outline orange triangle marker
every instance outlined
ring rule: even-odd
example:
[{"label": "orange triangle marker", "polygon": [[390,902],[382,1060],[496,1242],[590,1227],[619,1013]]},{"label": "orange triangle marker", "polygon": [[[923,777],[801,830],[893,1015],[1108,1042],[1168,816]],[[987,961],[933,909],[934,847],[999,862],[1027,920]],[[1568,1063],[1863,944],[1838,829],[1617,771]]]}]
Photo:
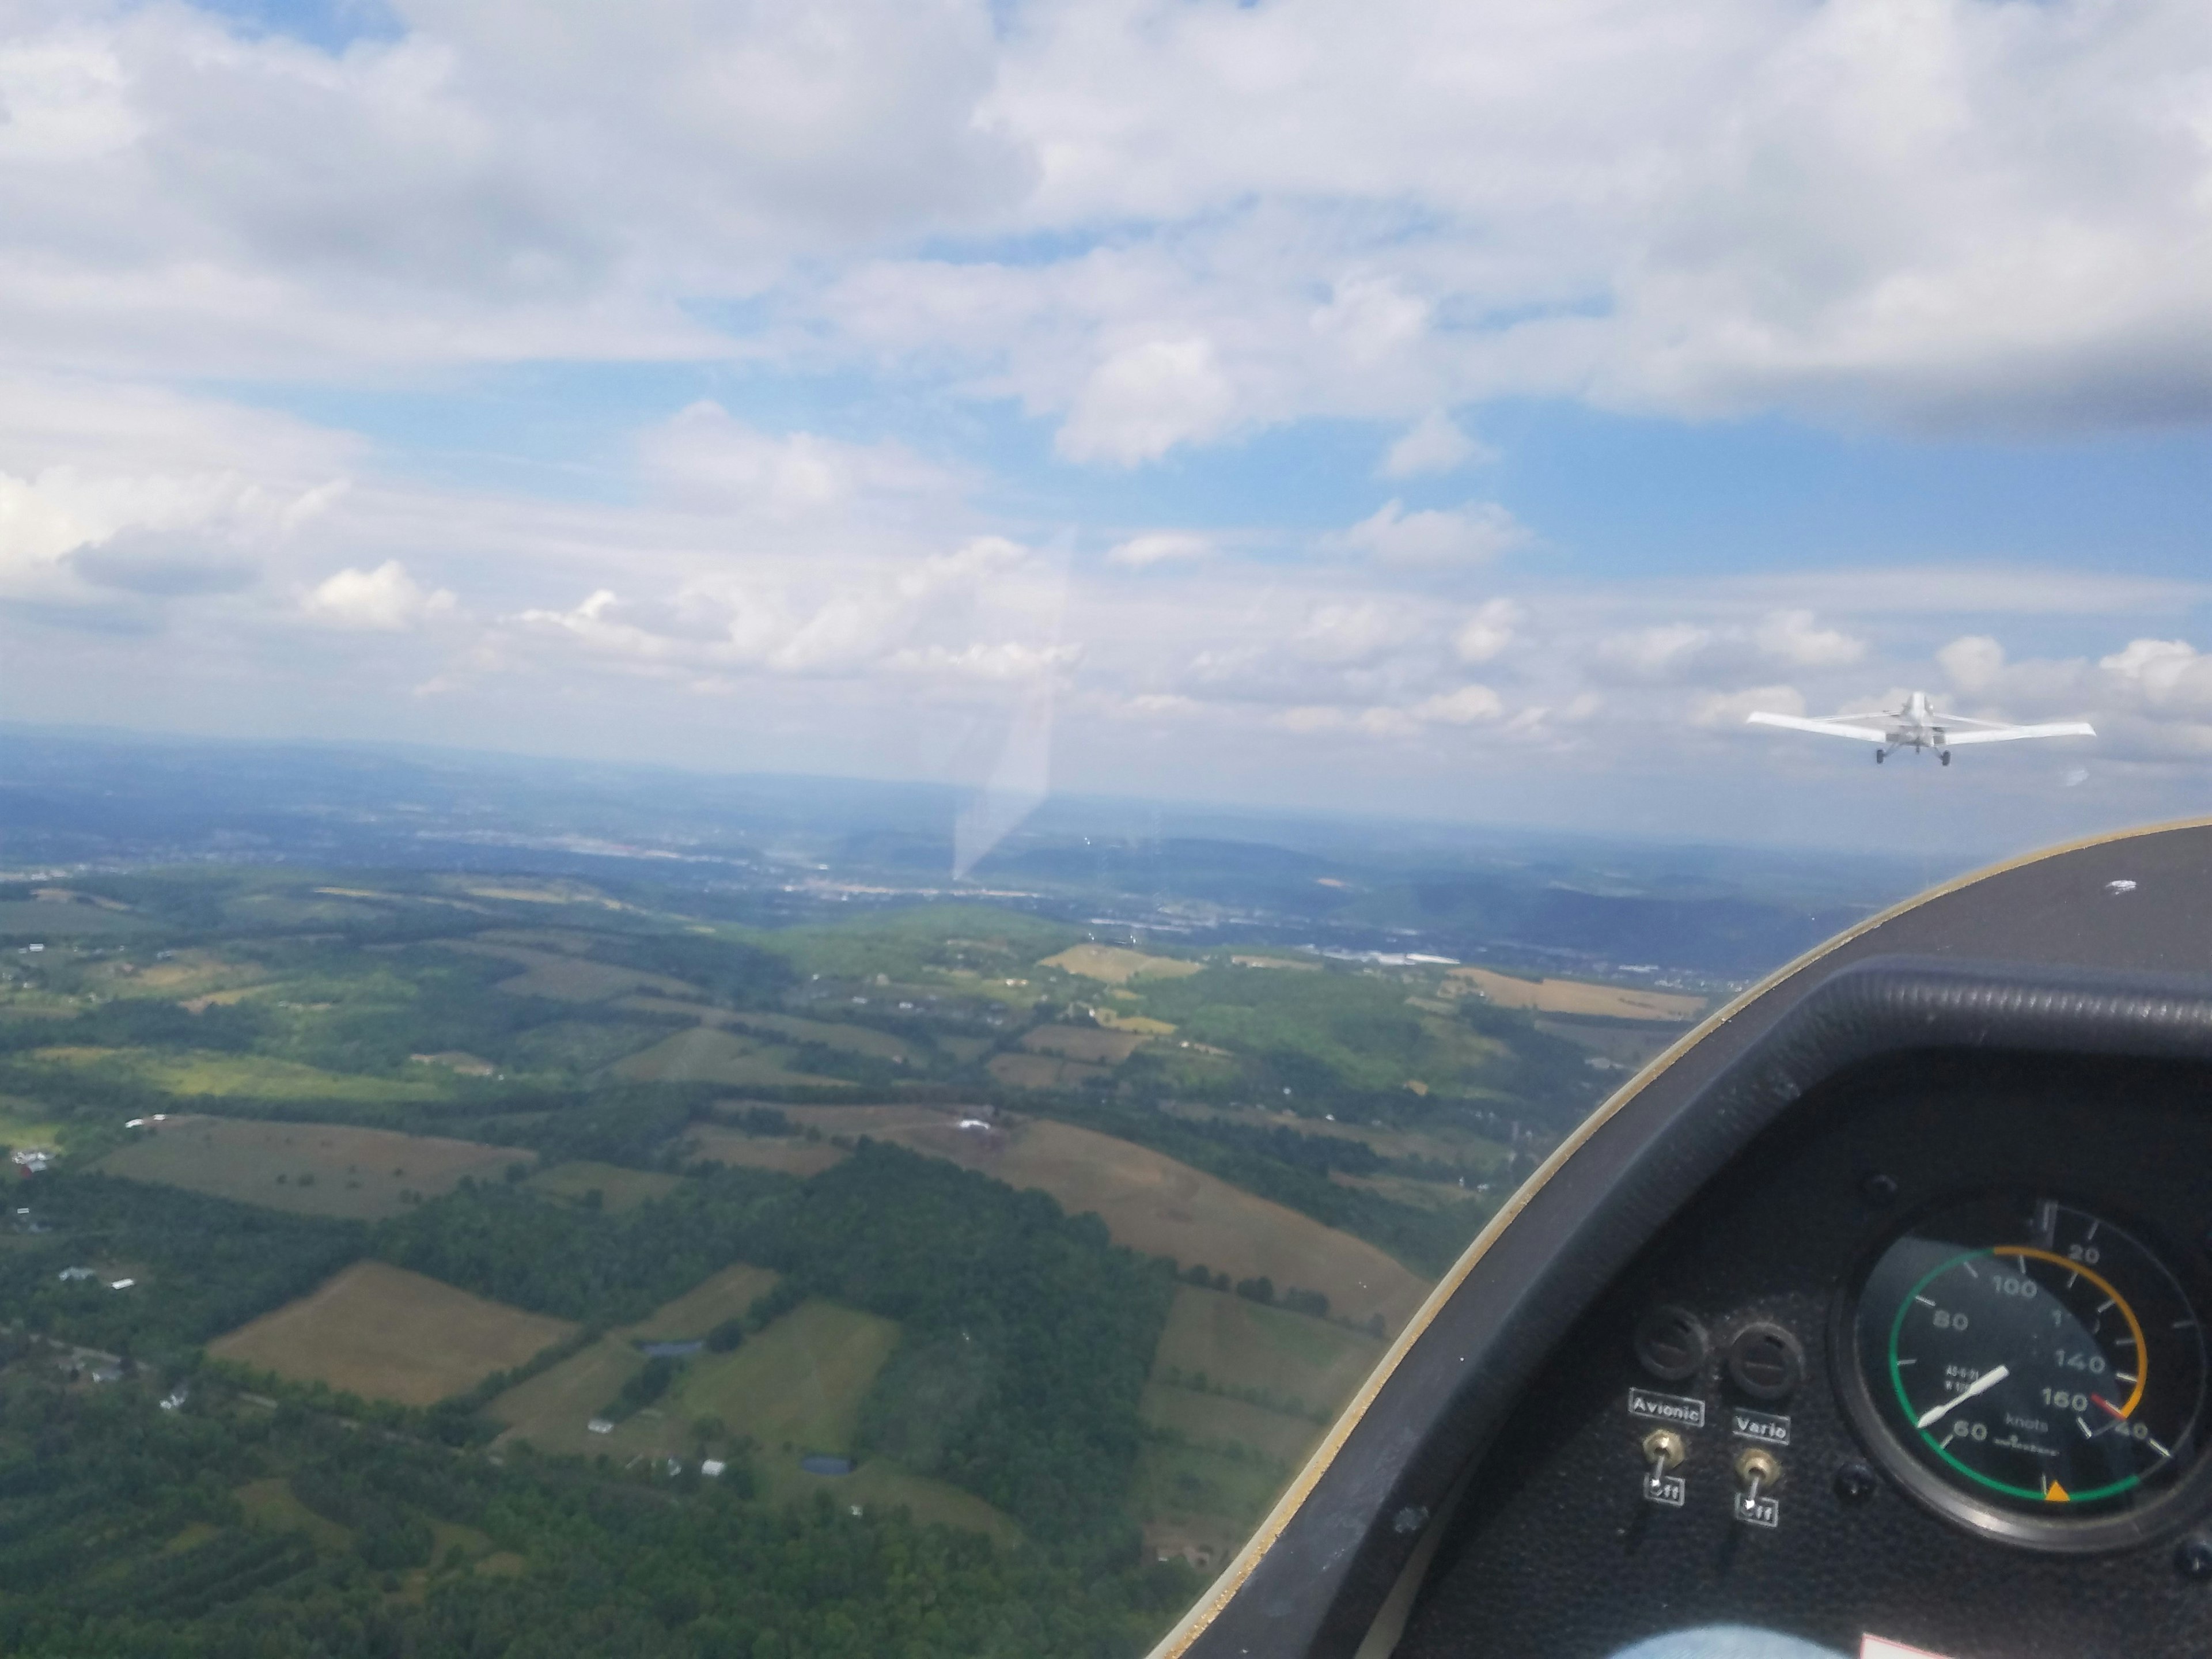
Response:
[{"label": "orange triangle marker", "polygon": [[2063,1502],[2070,1501],[2070,1496],[2060,1483],[2054,1480],[2049,1482],[2044,1494],[2045,1500],[2051,1502]]}]

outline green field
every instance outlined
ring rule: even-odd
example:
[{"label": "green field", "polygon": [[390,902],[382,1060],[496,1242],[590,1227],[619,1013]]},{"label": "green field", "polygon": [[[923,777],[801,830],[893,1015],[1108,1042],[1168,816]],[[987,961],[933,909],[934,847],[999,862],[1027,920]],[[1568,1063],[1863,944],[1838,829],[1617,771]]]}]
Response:
[{"label": "green field", "polygon": [[690,1129],[684,1143],[690,1158],[734,1166],[770,1170],[804,1177],[824,1170],[847,1156],[846,1150],[824,1140],[812,1140],[794,1137],[761,1137],[724,1127],[708,1126]]},{"label": "green field", "polygon": [[426,1102],[446,1098],[452,1091],[448,1073],[422,1066],[415,1076],[401,1079],[340,1073],[264,1054],[240,1054],[190,1050],[58,1047],[35,1050],[33,1058],[52,1066],[100,1071],[109,1076],[181,1097],[204,1096],[266,1100],[325,1100],[351,1103]]},{"label": "green field", "polygon": [[139,1131],[137,1139],[101,1158],[96,1167],[106,1173],[301,1213],[368,1220],[398,1213],[408,1205],[451,1191],[465,1178],[498,1179],[510,1165],[534,1164],[535,1154],[519,1149],[350,1126],[231,1118],[186,1114]]},{"label": "green field", "polygon": [[1175,958],[1155,956],[1125,948],[1085,944],[1076,945],[1041,961],[1037,965],[1121,986],[1139,978],[1173,978],[1199,973],[1203,964]]},{"label": "green field", "polygon": [[[741,1267],[728,1271],[647,1318],[502,1395],[488,1407],[490,1416],[510,1425],[507,1439],[527,1439],[542,1451],[607,1457],[617,1466],[641,1459],[695,1459],[748,1437],[758,1446],[758,1466],[771,1499],[793,1499],[824,1491],[841,1503],[909,1508],[918,1518],[1013,1538],[1013,1524],[981,1499],[880,1459],[864,1459],[850,1475],[815,1475],[799,1467],[805,1453],[854,1455],[860,1407],[899,1338],[898,1326],[887,1320],[817,1300],[804,1304],[726,1354],[704,1353],[687,1362],[667,1395],[601,1435],[586,1425],[646,1364],[632,1340],[696,1335],[748,1305],[774,1281],[763,1270]],[[699,1426],[711,1418],[719,1425],[703,1436]]]},{"label": "green field", "polygon": [[1179,1290],[1155,1355],[1154,1376],[1160,1379],[1173,1371],[1188,1377],[1202,1374],[1211,1383],[1237,1389],[1267,1389],[1281,1397],[1295,1396],[1312,1408],[1332,1412],[1343,1404],[1378,1362],[1386,1345],[1365,1334],[1228,1294],[1186,1286]]},{"label": "green field", "polygon": [[472,939],[442,940],[448,949],[513,963],[524,971],[499,983],[498,988],[508,994],[583,1003],[605,1001],[643,989],[678,997],[697,997],[696,987],[669,975],[588,960],[563,952]]},{"label": "green field", "polygon": [[662,1305],[624,1333],[642,1339],[678,1340],[703,1337],[722,1322],[742,1316],[775,1286],[780,1276],[773,1270],[738,1262],[720,1271],[682,1295]]},{"label": "green field", "polygon": [[980,1170],[1016,1187],[1048,1192],[1070,1214],[1097,1213],[1116,1242],[1146,1255],[1167,1255],[1184,1267],[1200,1263],[1236,1280],[1265,1274],[1278,1286],[1316,1290],[1328,1297],[1332,1311],[1363,1322],[1377,1314],[1394,1334],[1425,1299],[1429,1284],[1374,1245],[1149,1149],[1067,1123],[1042,1118],[1025,1121],[1010,1133],[959,1131],[955,1115],[921,1109],[902,1119],[867,1108],[789,1108],[792,1118],[830,1131],[840,1123]]},{"label": "green field", "polygon": [[582,1202],[592,1190],[601,1194],[600,1205],[608,1213],[620,1213],[677,1189],[683,1183],[679,1176],[586,1161],[562,1164],[539,1171],[525,1184],[529,1190],[566,1201]]},{"label": "green field", "polygon": [[630,1081],[708,1082],[739,1087],[836,1084],[841,1081],[793,1071],[787,1066],[787,1051],[714,1026],[702,1026],[674,1034],[651,1047],[615,1063],[611,1074]]},{"label": "green field", "polygon": [[83,903],[0,900],[0,938],[37,939],[53,937],[122,935],[145,932],[151,924],[138,915]]}]

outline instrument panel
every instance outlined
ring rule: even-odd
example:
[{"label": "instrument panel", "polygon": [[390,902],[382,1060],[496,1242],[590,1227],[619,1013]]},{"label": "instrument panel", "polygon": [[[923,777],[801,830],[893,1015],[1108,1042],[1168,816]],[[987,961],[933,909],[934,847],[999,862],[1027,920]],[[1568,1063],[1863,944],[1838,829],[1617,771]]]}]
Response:
[{"label": "instrument panel", "polygon": [[1714,1626],[1751,1626],[1850,1656],[1870,1637],[1959,1659],[2117,1659],[2212,1650],[2212,1443],[2205,1330],[2212,1295],[2212,1073],[2186,1063],[1955,1053],[1899,1055],[1845,1072],[1810,1092],[1668,1226],[1558,1346],[1469,1474],[1395,1650],[1401,1658],[1607,1659],[1655,1636]]}]

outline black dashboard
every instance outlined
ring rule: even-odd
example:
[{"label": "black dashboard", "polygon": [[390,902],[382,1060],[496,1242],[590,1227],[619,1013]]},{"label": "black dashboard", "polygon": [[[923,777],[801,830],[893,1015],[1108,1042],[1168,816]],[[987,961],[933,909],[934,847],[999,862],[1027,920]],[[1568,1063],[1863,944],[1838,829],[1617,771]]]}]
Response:
[{"label": "black dashboard", "polygon": [[[1734,1623],[1789,1633],[1851,1656],[1867,1634],[1960,1658],[2202,1653],[2212,1641],[2212,1609],[2192,1530],[2209,1508],[2201,1310],[2212,1306],[2212,1120],[2205,1073],[2183,1065],[1950,1052],[1874,1062],[1826,1083],[1668,1226],[1543,1366],[1469,1482],[1396,1650],[1403,1658],[1601,1659],[1660,1631]],[[1952,1403],[2000,1369],[2003,1380]]]},{"label": "black dashboard", "polygon": [[1960,881],[1856,928],[1759,987],[1621,1090],[1527,1184],[1455,1266],[1255,1538],[1154,1659],[1305,1655],[1357,1659],[1698,1659],[1931,1655],[1945,1659],[2147,1659],[2212,1654],[2212,823],[2101,838]]}]

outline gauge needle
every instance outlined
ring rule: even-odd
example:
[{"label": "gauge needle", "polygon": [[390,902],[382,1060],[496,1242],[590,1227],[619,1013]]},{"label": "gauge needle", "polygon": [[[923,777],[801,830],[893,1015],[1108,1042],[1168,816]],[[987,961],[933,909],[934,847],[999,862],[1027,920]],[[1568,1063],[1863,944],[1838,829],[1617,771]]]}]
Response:
[{"label": "gauge needle", "polygon": [[1958,1395],[1932,1408],[1918,1419],[1916,1426],[1923,1430],[1933,1425],[1954,1408],[2003,1381],[2009,1374],[2008,1366],[2002,1364],[1983,1374]]}]

